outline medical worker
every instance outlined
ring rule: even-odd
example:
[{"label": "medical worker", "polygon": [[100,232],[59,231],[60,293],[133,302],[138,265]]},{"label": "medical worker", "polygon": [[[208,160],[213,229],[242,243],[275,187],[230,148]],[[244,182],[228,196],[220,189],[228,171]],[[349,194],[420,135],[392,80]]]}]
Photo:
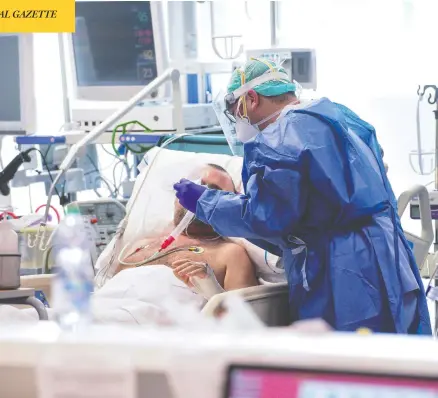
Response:
[{"label": "medical worker", "polygon": [[234,71],[225,98],[225,115],[234,122],[237,138],[244,143],[244,161],[242,173],[245,194],[237,194],[209,189],[187,180],[182,180],[174,186],[181,205],[196,214],[197,218],[210,225],[222,236],[247,238],[261,247],[283,257],[290,293],[291,316],[293,320],[322,318],[339,331],[354,331],[360,328],[368,328],[376,332],[422,334],[432,334],[424,289],[411,249],[405,238],[397,215],[395,198],[385,173],[379,145],[373,128],[344,106],[336,104],[325,98],[301,105],[295,94],[296,87],[283,68],[266,59],[257,59]]}]

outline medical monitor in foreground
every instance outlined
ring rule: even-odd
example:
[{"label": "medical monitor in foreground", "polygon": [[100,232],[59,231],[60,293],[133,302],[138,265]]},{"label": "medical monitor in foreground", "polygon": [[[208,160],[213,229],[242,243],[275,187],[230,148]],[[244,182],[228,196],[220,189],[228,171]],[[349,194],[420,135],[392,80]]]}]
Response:
[{"label": "medical monitor in foreground", "polygon": [[375,375],[354,373],[342,373],[326,371],[304,370],[282,368],[232,366],[229,370],[224,398],[354,398],[399,398],[403,397],[416,398],[433,398],[438,397],[438,380],[433,379],[398,376]]},{"label": "medical monitor in foreground", "polygon": [[281,65],[287,72],[290,77],[301,85],[303,89],[317,90],[316,65],[316,55],[315,50],[311,49],[261,49],[259,50],[251,50],[246,52],[247,59],[254,58],[268,58]]},{"label": "medical monitor in foreground", "polygon": [[35,105],[33,48],[33,38],[32,34],[0,34],[0,134],[19,135],[31,134],[35,132]]},{"label": "medical monitor in foreground", "polygon": [[[167,54],[165,44],[161,2],[151,1],[82,1],[76,3],[76,32],[71,35],[71,47],[70,56],[73,62],[73,70],[77,99],[97,101],[124,101],[128,100],[163,72],[166,67]],[[166,94],[164,88],[152,93],[151,98],[159,98]]]}]

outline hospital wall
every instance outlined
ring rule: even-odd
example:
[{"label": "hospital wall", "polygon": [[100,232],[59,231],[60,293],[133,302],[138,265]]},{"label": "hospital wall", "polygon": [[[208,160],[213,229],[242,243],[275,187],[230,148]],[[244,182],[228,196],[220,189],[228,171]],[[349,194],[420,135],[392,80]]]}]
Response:
[{"label": "hospital wall", "polygon": [[[433,176],[423,177],[416,175],[409,166],[409,152],[415,148],[416,142],[415,114],[416,110],[416,84],[435,84],[438,55],[434,50],[433,35],[434,18],[438,10],[438,2],[423,0],[410,1],[402,0],[305,0],[287,0],[279,4],[278,43],[279,47],[308,47],[317,49],[318,94],[346,104],[375,126],[389,166],[389,176],[397,195],[415,183],[426,184],[433,180]],[[58,45],[56,35],[40,34],[36,36],[36,77],[38,134],[52,134],[58,131],[63,123]],[[215,18],[221,22],[219,34],[243,34],[243,42],[247,49],[270,46],[269,2],[248,2],[245,10],[245,2],[221,1]],[[198,34],[199,58],[205,61],[218,60],[211,47],[208,2],[198,5]],[[424,140],[423,147],[430,150],[434,144],[434,121],[431,107],[426,104],[422,108],[421,116]],[[13,202],[20,214],[29,210],[27,188],[13,189]],[[34,205],[45,202],[45,196],[42,184],[37,184],[31,188]],[[3,163],[10,161],[14,155],[12,139],[6,138],[2,150]],[[227,75],[215,78],[213,89],[216,93],[227,80]],[[100,150],[102,167],[111,164],[111,158]],[[79,198],[94,197],[94,192],[80,193]],[[102,172],[107,178],[112,179],[112,168]],[[417,223],[404,220],[412,231]],[[241,17],[242,13],[246,13],[249,18]]]}]

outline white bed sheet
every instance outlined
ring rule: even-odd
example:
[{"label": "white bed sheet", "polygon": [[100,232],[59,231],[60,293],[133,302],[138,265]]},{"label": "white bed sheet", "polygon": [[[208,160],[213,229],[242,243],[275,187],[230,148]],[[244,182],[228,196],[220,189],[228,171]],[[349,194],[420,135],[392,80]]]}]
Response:
[{"label": "white bed sheet", "polygon": [[[178,305],[190,306],[201,309],[205,302],[202,297],[194,293],[185,285],[174,276],[171,269],[162,264],[125,270],[112,278],[99,290],[92,295],[92,311],[94,321],[98,323],[125,323],[143,325],[168,323],[173,314],[168,314],[169,300],[172,300],[171,307],[178,312]],[[13,322],[35,322],[39,320],[35,309],[19,309],[12,306],[5,305],[0,307],[0,323]],[[53,310],[48,308],[49,319],[53,319]]]}]

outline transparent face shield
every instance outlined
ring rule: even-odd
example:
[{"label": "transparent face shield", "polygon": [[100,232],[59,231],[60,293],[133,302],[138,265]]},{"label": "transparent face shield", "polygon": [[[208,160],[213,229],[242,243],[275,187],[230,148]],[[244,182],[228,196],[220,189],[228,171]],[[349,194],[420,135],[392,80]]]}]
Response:
[{"label": "transparent face shield", "polygon": [[212,103],[213,108],[229,145],[233,155],[239,156],[243,156],[243,144],[237,137],[235,127],[235,123],[231,119],[232,115],[228,116],[227,115],[229,112],[226,107],[225,102],[225,92],[221,91]]},{"label": "transparent face shield", "polygon": [[[242,85],[231,93],[220,92],[213,102],[213,107],[227,140],[232,152],[234,155],[243,156],[243,144],[236,135],[236,115],[232,114],[228,108],[232,108],[235,104],[239,104],[239,100],[242,100],[248,91],[261,84],[274,80],[280,80],[286,82],[290,82],[289,77],[286,73],[273,70],[269,70],[262,75],[246,83],[244,77],[242,79]],[[295,81],[293,81],[296,87],[295,91],[298,98],[303,88]],[[245,101],[242,102],[243,108],[243,114],[238,116],[243,119],[247,118],[246,112]],[[240,105],[238,105],[236,109],[240,109]]]},{"label": "transparent face shield", "polygon": [[295,86],[295,96],[296,96],[298,100],[300,100],[303,92],[303,88],[301,84],[295,80],[292,80],[292,82]]}]

